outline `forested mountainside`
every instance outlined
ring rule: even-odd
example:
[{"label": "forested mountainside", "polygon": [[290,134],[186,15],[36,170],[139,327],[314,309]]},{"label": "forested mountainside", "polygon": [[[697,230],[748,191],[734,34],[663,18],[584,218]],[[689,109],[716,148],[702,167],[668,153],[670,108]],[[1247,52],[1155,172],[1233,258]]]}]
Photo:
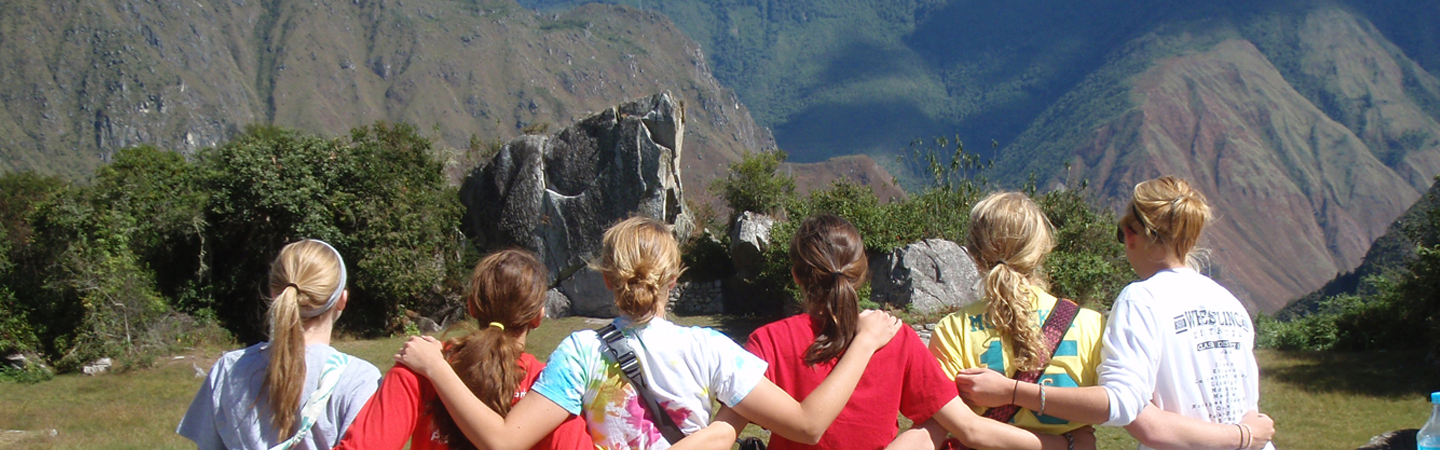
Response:
[{"label": "forested mountainside", "polygon": [[[1147,35],[1056,103],[999,157],[997,166],[1010,173],[1039,173],[1042,179],[1072,185],[1088,180],[1101,196],[1118,205],[1136,182],[1161,174],[1175,174],[1194,180],[1217,207],[1218,220],[1203,244],[1211,248],[1225,280],[1269,312],[1354,267],[1385,228],[1428,189],[1440,165],[1440,82],[1389,42],[1368,22],[1341,9],[1314,9],[1299,19],[1280,17],[1241,26],[1226,22],[1192,24]],[[1131,72],[1130,67],[1142,67],[1138,74],[1123,78],[1106,74]],[[1265,34],[1267,39],[1246,39],[1247,34]]]},{"label": "forested mountainside", "polygon": [[211,1],[148,0],[142,1],[64,2],[23,1],[7,3],[0,24],[0,171],[31,170],[82,179],[120,147],[143,144],[187,152],[226,141],[250,124],[275,125],[334,135],[380,120],[411,122],[443,146],[460,149],[480,147],[552,124],[563,124],[622,100],[671,90],[685,103],[689,127],[683,159],[685,180],[695,182],[719,174],[743,150],[773,147],[768,131],[755,125],[744,106],[712,77],[699,47],[658,13],[597,4],[559,13],[535,13],[510,0]]},{"label": "forested mountainside", "polygon": [[[1089,184],[1103,202],[1118,205],[1134,182],[1167,172],[1195,179],[1216,204],[1219,221],[1206,241],[1226,283],[1261,309],[1273,311],[1357,265],[1371,242],[1428,187],[1440,168],[1440,82],[1440,27],[1427,18],[1440,17],[1440,3],[1420,1],[1366,2],[1355,1],[1203,2],[1109,0],[989,2],[954,0],[806,2],[679,0],[664,2],[612,1],[662,11],[705,47],[719,80],[734,89],[795,160],[806,161],[853,153],[889,154],[918,136],[957,135],[972,143],[998,144],[992,179],[1016,187],[1035,175],[1044,188]],[[549,11],[580,3],[572,0],[522,0],[522,4]]]},{"label": "forested mountainside", "polygon": [[742,151],[781,145],[795,162],[819,162],[841,155],[870,154],[877,165],[897,171],[894,154],[916,137],[957,136],[971,143],[994,144],[995,165],[987,176],[1003,186],[1018,187],[1033,175],[1043,189],[1085,184],[1100,202],[1117,205],[1133,182],[1166,172],[1194,179],[1211,197],[1220,219],[1207,240],[1223,280],[1259,308],[1272,311],[1356,266],[1372,241],[1440,174],[1440,58],[1439,3],[1415,0],[1376,2],[1318,0],[1193,2],[1121,0],[983,2],[966,0],[864,1],[612,0],[623,5],[579,5],[583,0],[409,0],[196,2],[155,0],[68,3],[12,2],[0,20],[0,171],[31,170],[83,178],[118,148],[141,143],[188,152],[224,141],[255,122],[335,135],[376,120],[411,121],[452,152],[452,171],[464,171],[475,153],[464,150],[565,122],[620,100],[672,89],[686,104],[688,130],[682,170],[687,185],[702,185]]}]

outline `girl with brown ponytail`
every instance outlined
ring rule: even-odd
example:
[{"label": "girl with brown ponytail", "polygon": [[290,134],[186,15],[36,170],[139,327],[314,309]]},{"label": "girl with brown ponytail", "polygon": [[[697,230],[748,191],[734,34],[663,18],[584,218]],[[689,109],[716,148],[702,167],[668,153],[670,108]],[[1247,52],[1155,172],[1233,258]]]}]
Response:
[{"label": "girl with brown ponytail", "polygon": [[1124,427],[1140,442],[1141,449],[1267,449],[1275,428],[1272,420],[1258,412],[1258,371],[1253,352],[1254,328],[1248,313],[1229,291],[1185,264],[1212,214],[1204,196],[1183,179],[1165,176],[1137,184],[1120,220],[1116,236],[1125,247],[1126,257],[1140,280],[1129,284],[1114,301],[1103,336],[1097,386],[1065,388],[1058,384],[1018,383],[988,369],[967,369],[955,377],[962,393],[971,403],[992,407],[1011,404],[1067,420]]},{"label": "girl with brown ponytail", "polygon": [[[1066,449],[1068,443],[1059,436],[1042,436],[979,417],[958,399],[955,386],[945,375],[913,329],[902,327],[900,333],[871,358],[860,383],[832,427],[816,442],[797,442],[782,436],[772,436],[769,445],[772,450],[805,449],[878,449],[888,446],[904,448],[932,448],[951,431],[964,443],[978,448],[1022,449]],[[817,394],[815,385],[839,368],[836,360],[855,350],[855,325],[866,314],[859,311],[857,287],[866,280],[868,262],[858,229],[841,217],[825,214],[806,219],[799,227],[790,244],[792,275],[803,293],[806,313],[763,326],[750,335],[746,348],[769,363],[764,375],[793,396],[809,399]],[[896,440],[896,414],[903,414],[918,425],[915,433]],[[1080,448],[1093,448],[1093,434],[1078,437]]]},{"label": "girl with brown ponytail", "polygon": [[[465,300],[468,314],[480,325],[445,343],[445,359],[464,384],[470,394],[502,415],[508,413],[513,405],[525,396],[545,365],[524,351],[526,337],[542,322],[547,276],[545,267],[531,252],[509,248],[489,255],[476,264]],[[404,364],[396,364],[386,376],[379,390],[362,411],[337,449],[401,449],[408,440],[412,449],[475,449],[460,430],[429,381],[418,376]],[[535,445],[533,449],[581,450],[593,447],[582,420],[569,420]]]},{"label": "girl with brown ponytail", "polygon": [[269,281],[271,297],[268,315],[270,341],[224,354],[213,366],[176,431],[195,442],[200,449],[255,449],[290,448],[329,449],[336,443],[377,387],[381,374],[372,364],[334,350],[329,344],[333,325],[347,305],[346,272],[342,257],[332,246],[320,240],[302,240],[285,246],[271,266]]},{"label": "girl with brown ponytail", "polygon": [[[437,341],[414,337],[396,358],[431,380],[459,428],[477,447],[488,450],[517,450],[528,448],[563,421],[583,416],[597,449],[691,448],[729,449],[747,420],[752,420],[789,439],[817,441],[848,399],[871,355],[894,335],[901,324],[880,312],[860,318],[849,336],[850,350],[835,366],[834,375],[799,403],[764,377],[765,364],[720,333],[705,327],[680,327],[666,320],[666,302],[682,269],[678,244],[670,228],[652,218],[634,217],[621,222],[605,232],[601,254],[592,265],[612,291],[622,316],[612,322],[626,345],[632,349],[646,386],[632,385],[595,331],[577,331],[557,346],[531,392],[505,415],[468,393],[462,380],[443,358]],[[649,415],[640,394],[653,398],[686,437],[671,443],[656,425],[665,421]],[[713,418],[710,410],[714,400],[725,405]]]}]

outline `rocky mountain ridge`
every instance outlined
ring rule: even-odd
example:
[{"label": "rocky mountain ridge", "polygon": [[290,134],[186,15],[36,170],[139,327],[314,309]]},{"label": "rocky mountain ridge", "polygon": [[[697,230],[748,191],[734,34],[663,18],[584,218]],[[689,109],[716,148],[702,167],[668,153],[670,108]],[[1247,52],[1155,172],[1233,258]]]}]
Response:
[{"label": "rocky mountain ridge", "polygon": [[[276,125],[335,135],[378,120],[414,122],[444,146],[462,150],[573,120],[619,101],[670,90],[685,104],[692,124],[683,170],[687,181],[697,184],[719,173],[743,150],[774,147],[769,131],[756,125],[736,96],[713,79],[701,50],[660,15],[630,8],[595,5],[560,13],[535,13],[509,0],[358,0],[350,2],[306,2],[285,0],[220,2],[146,0],[93,3],[18,2],[0,16],[0,59],[8,69],[0,71],[0,171],[31,170],[83,178],[119,147],[143,144],[184,151],[213,146],[251,124]],[[451,156],[456,167],[469,165],[475,157],[460,151]]]}]

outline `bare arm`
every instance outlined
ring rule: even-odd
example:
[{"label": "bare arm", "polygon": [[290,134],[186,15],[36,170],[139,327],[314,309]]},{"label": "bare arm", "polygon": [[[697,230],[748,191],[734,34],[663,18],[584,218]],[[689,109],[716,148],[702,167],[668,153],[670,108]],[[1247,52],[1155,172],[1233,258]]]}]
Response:
[{"label": "bare arm", "polygon": [[411,338],[395,357],[396,361],[404,364],[430,380],[448,411],[468,440],[482,450],[524,450],[529,449],[554,430],[571,414],[543,395],[526,395],[504,418],[478,399],[456,374],[441,354],[441,343],[430,336],[417,336]]},{"label": "bare arm", "polygon": [[1134,422],[1124,428],[1144,445],[1161,450],[1183,450],[1187,449],[1232,450],[1242,448],[1242,444],[1249,443],[1248,449],[1262,449],[1274,435],[1273,419],[1252,410],[1240,422],[1250,428],[1246,430],[1234,424],[1220,424],[1203,421],[1163,410],[1152,404],[1146,407]]},{"label": "bare arm", "polygon": [[1006,377],[998,372],[985,368],[963,369],[955,378],[960,396],[972,405],[991,407],[1001,406],[1013,403],[1027,409],[1074,422],[1098,424],[1109,420],[1109,398],[1104,388],[1098,386],[1071,388],[1048,386],[1044,388],[1044,401],[1042,405],[1041,389],[1037,384],[1020,382]]},{"label": "bare arm", "polygon": [[889,342],[903,323],[884,312],[866,311],[860,315],[856,337],[825,380],[801,402],[796,402],[791,396],[768,379],[764,379],[741,401],[733,406],[734,411],[757,424],[793,441],[813,445],[817,443],[848,401],[873,354]]},{"label": "bare arm", "polygon": [[914,425],[909,429],[902,432],[887,446],[885,450],[938,450],[948,436],[948,432],[933,418],[923,423]]},{"label": "bare arm", "polygon": [[[932,417],[931,421],[937,422],[968,447],[980,449],[989,449],[1061,450],[1069,448],[1068,440],[1064,436],[1035,433],[979,416],[957,398],[948,403]],[[1094,441],[1093,431],[1072,434],[1076,441],[1076,448],[1094,448]]]}]

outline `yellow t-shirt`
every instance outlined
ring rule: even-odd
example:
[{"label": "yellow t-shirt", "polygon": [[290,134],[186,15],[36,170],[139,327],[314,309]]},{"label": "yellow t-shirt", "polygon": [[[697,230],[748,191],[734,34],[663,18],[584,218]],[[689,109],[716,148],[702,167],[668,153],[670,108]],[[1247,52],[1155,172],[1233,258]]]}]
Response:
[{"label": "yellow t-shirt", "polygon": [[[991,327],[986,320],[986,304],[982,301],[971,305],[962,311],[950,314],[937,323],[929,344],[931,351],[951,380],[962,368],[987,367],[1011,377],[1015,376],[1014,355],[997,329]],[[1097,368],[1101,360],[1101,339],[1104,328],[1104,317],[1095,311],[1081,307],[1039,382],[1058,387],[1082,387],[1095,385],[1098,380]],[[1046,415],[1039,416],[1030,410],[1022,408],[1010,422],[1017,426],[1032,431],[1053,434],[1065,433],[1086,425]],[[1037,288],[1031,299],[1036,316],[1031,318],[1033,326],[1039,330],[1057,302],[1057,298]],[[986,408],[975,408],[976,414],[982,414]]]}]

